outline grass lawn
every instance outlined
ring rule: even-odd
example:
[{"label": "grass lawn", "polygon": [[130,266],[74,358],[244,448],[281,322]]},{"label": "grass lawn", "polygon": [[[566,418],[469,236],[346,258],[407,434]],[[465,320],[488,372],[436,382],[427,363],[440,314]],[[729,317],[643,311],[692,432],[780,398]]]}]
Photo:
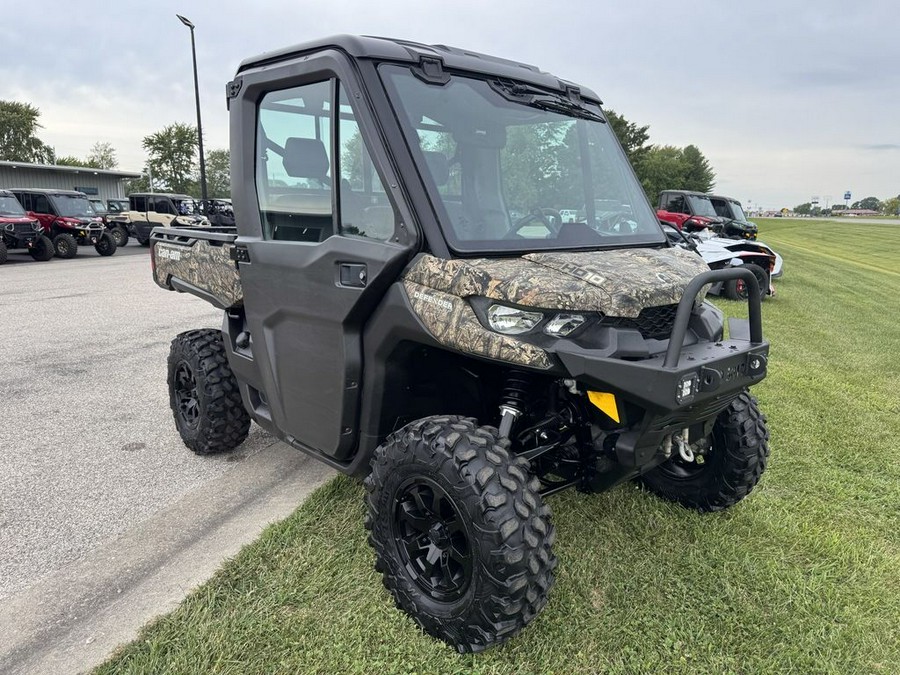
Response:
[{"label": "grass lawn", "polygon": [[[900,673],[900,226],[775,219],[760,222],[761,238],[783,254],[786,274],[777,284],[777,296],[763,304],[764,330],[772,344],[769,377],[754,390],[770,420],[772,454],[768,470],[753,495],[726,514],[700,515],[663,502],[629,484],[599,496],[568,492],[549,498],[558,532],[558,578],[546,610],[507,646],[466,657],[420,633],[411,620],[395,609],[372,566],[374,556],[365,542],[361,485],[341,477],[324,486],[288,519],[271,527],[173,612],[148,625],[138,639],[97,670],[102,673],[250,672],[441,672],[445,673],[696,672]],[[716,300],[727,311],[742,312],[740,304]]]}]

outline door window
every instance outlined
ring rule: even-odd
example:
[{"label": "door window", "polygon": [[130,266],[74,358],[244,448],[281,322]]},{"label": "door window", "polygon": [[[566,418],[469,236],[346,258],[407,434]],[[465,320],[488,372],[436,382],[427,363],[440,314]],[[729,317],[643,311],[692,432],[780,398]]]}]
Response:
[{"label": "door window", "polygon": [[[279,240],[318,243],[336,234],[387,240],[394,235],[395,216],[363,138],[353,109],[336,81],[330,80],[267,93],[260,102],[257,124],[256,185],[264,238]],[[336,223],[335,204],[341,217]],[[338,122],[334,122],[336,107]]]},{"label": "door window", "polygon": [[47,214],[52,213],[48,198],[42,194],[33,195],[33,212]]}]

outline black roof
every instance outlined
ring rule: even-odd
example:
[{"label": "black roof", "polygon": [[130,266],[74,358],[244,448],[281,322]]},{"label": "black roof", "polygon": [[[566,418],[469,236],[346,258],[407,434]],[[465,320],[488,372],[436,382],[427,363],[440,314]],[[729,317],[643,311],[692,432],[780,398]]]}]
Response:
[{"label": "black roof", "polygon": [[711,199],[720,199],[729,201],[741,204],[741,202],[735,198],[719,195],[710,194],[706,195]]},{"label": "black roof", "polygon": [[704,192],[687,190],[671,189],[667,190],[663,190],[660,194],[667,193],[676,193],[690,195],[706,197],[712,196]]},{"label": "black roof", "polygon": [[86,194],[80,191],[60,189],[50,188],[12,188],[11,192],[35,193],[40,194],[67,195],[76,196],[87,196]]},{"label": "black roof", "polygon": [[[473,72],[527,82],[550,89],[563,91],[566,85],[578,86],[547,73],[534,66],[440,44],[432,45],[397,39],[371,36],[335,35],[268,52],[243,60],[238,68],[238,74],[251,69],[300,56],[312,52],[333,48],[344,52],[353,58],[382,60],[398,62],[418,63],[422,57],[439,58],[447,69]],[[597,95],[589,89],[580,86],[582,96],[599,102]]]},{"label": "black roof", "polygon": [[166,197],[174,199],[189,199],[194,200],[195,198],[185,194],[176,193],[150,192],[135,192],[128,195],[129,197],[136,196],[145,196],[143,197],[151,196]]}]

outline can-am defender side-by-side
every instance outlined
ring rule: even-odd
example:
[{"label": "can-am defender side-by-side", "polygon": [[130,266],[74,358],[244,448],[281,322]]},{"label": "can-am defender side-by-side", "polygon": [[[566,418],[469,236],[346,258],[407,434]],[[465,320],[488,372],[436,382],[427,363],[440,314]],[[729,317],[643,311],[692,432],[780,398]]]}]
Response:
[{"label": "can-am defender side-by-side", "polygon": [[117,249],[116,241],[106,229],[101,219],[95,213],[84,193],[70,190],[12,188],[10,190],[25,210],[28,216],[39,221],[45,235],[51,240],[56,257],[69,259],[76,257],[79,245],[92,245],[100,256],[113,256]]},{"label": "can-am defender side-by-side", "polygon": [[148,246],[152,229],[158,226],[172,226],[170,227],[208,225],[209,221],[200,213],[199,203],[189,195],[170,193],[133,193],[128,196],[128,210],[120,210],[116,213],[111,213],[108,219],[110,226],[123,229],[143,246]]},{"label": "can-am defender side-by-side", "polygon": [[52,243],[43,233],[43,228],[38,220],[28,216],[12,192],[0,189],[0,264],[5,263],[9,249],[26,249],[33,259],[39,261],[49,261],[53,256],[54,252]]},{"label": "can-am defender side-by-side", "polygon": [[[251,419],[295,447],[348,474],[366,477],[367,530],[387,590],[424,630],[464,651],[477,651],[513,636],[545,606],[554,577],[554,528],[544,498],[569,486],[592,493],[634,479],[664,498],[704,512],[725,509],[745,497],[758,482],[768,457],[766,422],[748,388],[766,375],[768,347],[762,336],[759,293],[748,294],[749,320],[732,320],[725,340],[722,313],[703,299],[706,284],[740,277],[755,289],[757,278],[742,269],[711,271],[697,254],[670,245],[600,108],[596,94],[532,67],[452,48],[342,35],[245,60],[228,88],[235,228],[155,228],[151,239],[154,280],[163,288],[196,294],[224,311],[222,330],[193,330],[174,338],[168,362],[169,403],[185,445],[199,454],[230,450],[246,439]],[[558,214],[562,207],[580,214],[568,222]]]}]

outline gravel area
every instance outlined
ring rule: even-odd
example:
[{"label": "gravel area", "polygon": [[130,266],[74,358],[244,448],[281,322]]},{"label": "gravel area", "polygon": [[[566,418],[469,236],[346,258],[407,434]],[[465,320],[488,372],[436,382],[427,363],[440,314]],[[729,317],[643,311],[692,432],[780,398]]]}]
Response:
[{"label": "gravel area", "polygon": [[81,248],[77,259],[37,263],[21,253],[10,253],[8,264],[0,266],[0,402],[0,551],[0,602],[83,556],[98,544],[116,536],[205,483],[220,476],[275,440],[254,425],[249,439],[236,452],[219,457],[196,457],[182,445],[171,418],[165,381],[168,345],[176,333],[196,327],[219,327],[222,313],[195,297],[163,291],[151,279],[147,249],[131,244],[109,258],[101,258],[91,248]]}]

